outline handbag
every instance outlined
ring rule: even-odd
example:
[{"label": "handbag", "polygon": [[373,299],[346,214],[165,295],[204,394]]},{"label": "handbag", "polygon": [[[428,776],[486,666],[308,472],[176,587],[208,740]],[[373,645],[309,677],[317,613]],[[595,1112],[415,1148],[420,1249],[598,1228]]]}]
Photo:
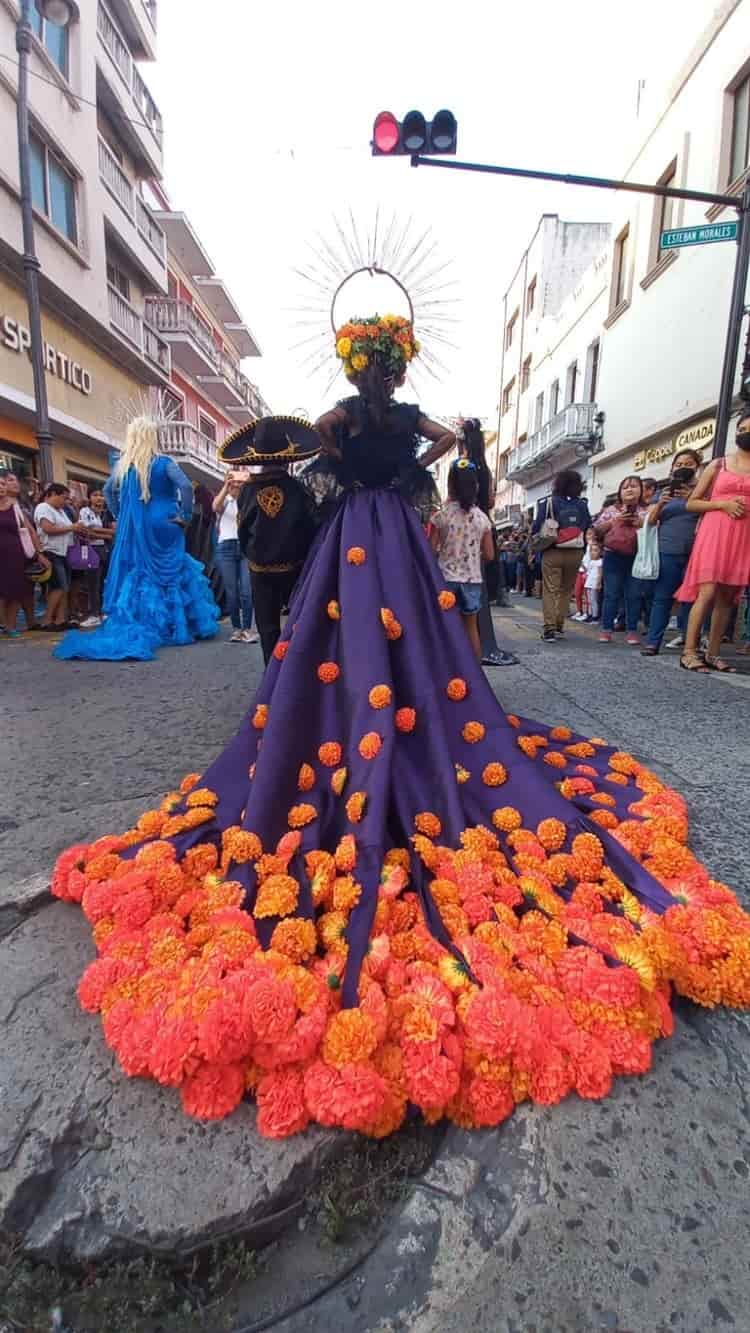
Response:
[{"label": "handbag", "polygon": [[633,578],[652,581],[658,578],[660,565],[659,558],[658,526],[645,522],[637,534],[637,553],[631,570]]},{"label": "handbag", "polygon": [[559,525],[554,516],[551,498],[548,498],[545,517],[538,532],[531,536],[529,544],[533,554],[539,554],[557,544],[559,531]]},{"label": "handbag", "polygon": [[33,559],[36,555],[36,548],[32,536],[23,520],[23,514],[18,504],[14,504],[14,513],[18,528],[20,543],[24,554],[27,559]]},{"label": "handbag", "polygon": [[76,571],[95,570],[99,567],[100,559],[97,551],[91,543],[81,542],[75,542],[68,549],[66,557],[69,567]]},{"label": "handbag", "polygon": [[638,538],[638,530],[616,519],[605,536],[604,545],[605,549],[624,556],[634,556],[637,550]]}]

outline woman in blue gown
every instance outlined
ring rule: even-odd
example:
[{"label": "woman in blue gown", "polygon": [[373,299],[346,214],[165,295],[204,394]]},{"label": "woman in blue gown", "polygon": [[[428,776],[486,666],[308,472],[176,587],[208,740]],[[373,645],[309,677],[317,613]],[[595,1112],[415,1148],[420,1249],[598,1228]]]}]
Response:
[{"label": "woman in blue gown", "polygon": [[157,453],[158,441],[156,423],[147,417],[138,417],[128,427],[124,451],[105,489],[106,504],[117,519],[116,538],[105,587],[104,606],[106,621],[95,632],[70,631],[55,650],[55,656],[64,659],[119,660],[123,659],[152,660],[161,645],[184,645],[216,635],[219,611],[201,564],[185,552],[184,524],[190,519],[193,504],[191,483],[174,461]]}]

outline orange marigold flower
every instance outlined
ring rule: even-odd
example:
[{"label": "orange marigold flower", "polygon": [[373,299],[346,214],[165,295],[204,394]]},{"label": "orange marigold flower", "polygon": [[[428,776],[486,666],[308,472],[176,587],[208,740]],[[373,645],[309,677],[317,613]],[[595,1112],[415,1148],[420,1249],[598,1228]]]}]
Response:
[{"label": "orange marigold flower", "polygon": [[615,799],[611,794],[603,792],[598,792],[593,794],[590,798],[592,802],[603,806],[614,807],[616,803]]},{"label": "orange marigold flower", "polygon": [[315,786],[315,772],[309,764],[303,763],[299,771],[298,778],[298,790],[302,792],[309,792]]},{"label": "orange marigold flower", "polygon": [[526,736],[519,736],[516,741],[518,748],[528,757],[533,759],[536,758],[537,746],[533,738]]},{"label": "orange marigold flower", "polygon": [[461,992],[469,989],[472,983],[467,965],[461,960],[457,959],[451,955],[444,955],[438,965],[438,972],[441,979],[452,992]]},{"label": "orange marigold flower", "polygon": [[301,1070],[284,1068],[264,1075],[257,1084],[256,1098],[258,1108],[257,1127],[260,1134],[271,1139],[282,1139],[304,1130],[309,1123],[310,1118],[304,1096],[304,1079]]},{"label": "orange marigold flower", "polygon": [[203,1064],[183,1082],[181,1090],[182,1106],[187,1115],[204,1120],[215,1120],[227,1116],[239,1105],[245,1091],[244,1064]]},{"label": "orange marigold flower", "polygon": [[218,797],[216,793],[206,788],[202,788],[192,791],[188,796],[186,802],[187,807],[214,806],[218,803]]},{"label": "orange marigold flower", "polygon": [[225,830],[222,836],[222,849],[225,857],[230,861],[241,864],[256,861],[262,854],[262,843],[256,834],[234,826]]},{"label": "orange marigold flower", "polygon": [[359,823],[364,815],[367,800],[367,796],[365,792],[360,791],[352,794],[348,799],[345,806],[348,819],[352,822]]},{"label": "orange marigold flower", "polygon": [[289,646],[288,640],[279,640],[275,646],[273,651],[273,655],[278,661],[283,661],[287,654]]},{"label": "orange marigold flower", "polygon": [[394,619],[386,627],[386,637],[391,641],[398,641],[402,636],[403,632],[403,628],[400,622]]},{"label": "orange marigold flower", "polygon": [[278,916],[283,917],[289,915],[296,910],[299,896],[299,885],[293,877],[283,874],[269,875],[262,884],[258,890],[254,911],[254,917],[259,918]]},{"label": "orange marigold flower", "polygon": [[218,861],[218,853],[216,847],[210,843],[202,843],[187,850],[182,859],[182,867],[185,873],[199,879],[216,869]]},{"label": "orange marigold flower", "polygon": [[403,733],[412,733],[416,724],[416,711],[412,708],[404,707],[397,710],[395,716],[395,723],[397,730]]},{"label": "orange marigold flower", "polygon": [[452,903],[447,903],[439,907],[440,916],[446,929],[453,940],[458,941],[468,934],[469,926],[468,918],[461,908]]},{"label": "orange marigold flower", "polygon": [[408,872],[411,864],[411,858],[408,849],[404,848],[391,848],[386,854],[384,860],[384,864],[390,866],[394,865],[399,866]]},{"label": "orange marigold flower", "polygon": [[487,765],[484,769],[482,775],[482,779],[485,785],[492,787],[496,787],[504,784],[507,780],[508,775],[505,766],[498,762],[494,762]]},{"label": "orange marigold flower", "polygon": [[297,964],[303,963],[316,952],[317,938],[315,926],[312,921],[299,918],[288,918],[278,923],[273,932],[271,939],[271,948],[283,954]]},{"label": "orange marigold flower", "polygon": [[269,710],[268,705],[260,704],[256,708],[252,720],[252,726],[258,730],[263,730],[267,723]]},{"label": "orange marigold flower", "polygon": [[521,828],[523,822],[520,812],[512,806],[505,806],[495,810],[492,815],[492,820],[494,827],[505,833],[509,833]]},{"label": "orange marigold flower", "polygon": [[544,756],[543,761],[550,766],[558,769],[562,769],[566,767],[566,761],[564,756],[560,751],[550,750]]},{"label": "orange marigold flower", "polygon": [[389,686],[382,684],[373,687],[369,693],[369,702],[372,707],[376,709],[382,709],[389,706],[392,700],[392,692]]},{"label": "orange marigold flower", "polygon": [[288,813],[288,823],[290,828],[297,829],[304,827],[316,819],[318,813],[315,807],[310,804],[303,803],[293,806]]},{"label": "orange marigold flower", "polygon": [[550,818],[541,821],[537,826],[536,835],[543,848],[550,852],[558,851],[564,844],[567,834],[566,826],[560,819]]},{"label": "orange marigold flower", "polygon": [[442,825],[440,819],[433,813],[426,811],[416,815],[414,821],[415,826],[418,832],[425,835],[430,838],[435,838],[439,837],[442,831]]},{"label": "orange marigold flower", "polygon": [[456,762],[455,767],[457,784],[462,785],[471,779],[471,774],[467,769]]},{"label": "orange marigold flower", "polygon": [[188,810],[182,818],[182,829],[190,829],[200,826],[200,824],[208,822],[214,818],[212,809],[202,806]]},{"label": "orange marigold flower", "polygon": [[327,614],[330,619],[336,621],[340,620],[341,616],[341,610],[339,602],[335,600],[330,600],[327,605]]},{"label": "orange marigold flower", "polygon": [[361,756],[366,759],[370,760],[375,758],[378,754],[382,746],[382,738],[377,732],[368,732],[362,738],[359,743],[358,749]]},{"label": "orange marigold flower", "polygon": [[586,758],[592,756],[596,753],[595,748],[588,742],[581,742],[564,747],[566,753],[577,758]]},{"label": "orange marigold flower", "polygon": [[346,873],[354,869],[357,857],[356,842],[354,836],[350,834],[346,834],[341,839],[335,851],[334,857],[336,868]]},{"label": "orange marigold flower", "polygon": [[381,622],[385,628],[386,628],[396,620],[396,618],[392,610],[387,607],[381,607],[380,614]]},{"label": "orange marigold flower", "polygon": [[330,741],[323,744],[319,747],[318,753],[318,757],[321,763],[328,767],[335,767],[340,763],[342,755],[342,746],[337,742]]},{"label": "orange marigold flower", "polygon": [[197,784],[201,775],[197,773],[190,773],[182,779],[179,789],[181,793],[185,794],[191,791]]},{"label": "orange marigold flower", "polygon": [[348,776],[348,771],[346,767],[341,767],[334,772],[331,777],[331,788],[336,796],[340,796],[343,792]]},{"label": "orange marigold flower", "polygon": [[322,1044],[322,1055],[326,1063],[335,1068],[341,1068],[346,1065],[365,1063],[377,1048],[377,1036],[376,1027],[372,1017],[360,1008],[351,1008],[340,1011],[331,1018]]},{"label": "orange marigold flower", "polygon": [[486,730],[483,724],[477,721],[469,721],[464,726],[461,733],[463,738],[467,743],[474,744],[480,742],[485,736]]},{"label": "orange marigold flower", "polygon": [[327,684],[333,683],[340,677],[340,669],[337,663],[330,661],[325,661],[318,666],[317,671],[318,678],[322,683]]},{"label": "orange marigold flower", "polygon": [[348,548],[346,557],[348,563],[354,566],[360,566],[364,564],[366,560],[366,552],[364,548],[357,546]]},{"label": "orange marigold flower", "polygon": [[138,818],[136,828],[141,835],[146,837],[159,836],[167,817],[166,812],[154,810],[146,812]]},{"label": "orange marigold flower", "polygon": [[456,701],[461,701],[467,697],[468,691],[468,687],[466,681],[461,678],[452,678],[449,682],[446,688],[446,693],[449,699]]},{"label": "orange marigold flower", "polygon": [[335,911],[350,913],[359,902],[362,892],[362,886],[355,881],[350,874],[335,878],[333,885],[333,907]]},{"label": "orange marigold flower", "polygon": [[572,732],[567,726],[556,726],[550,730],[549,734],[551,739],[558,741],[569,741],[572,736]]},{"label": "orange marigold flower", "polygon": [[438,601],[440,608],[446,611],[453,609],[456,604],[456,598],[454,593],[446,589],[441,591],[438,596]]},{"label": "orange marigold flower", "polygon": [[612,830],[618,827],[619,821],[616,815],[607,810],[599,810],[591,813],[590,817],[592,821],[601,827],[608,830]]},{"label": "orange marigold flower", "polygon": [[617,785],[624,786],[628,786],[628,778],[625,774],[614,772],[608,772],[605,776],[606,780]]},{"label": "orange marigold flower", "polygon": [[636,775],[639,771],[640,765],[636,759],[631,755],[625,752],[615,752],[611,757],[609,763],[611,769],[615,772],[626,775]]},{"label": "orange marigold flower", "polygon": [[506,714],[506,720],[512,728],[517,729],[520,727],[520,719],[516,715],[510,714]]},{"label": "orange marigold flower", "polygon": [[345,939],[347,924],[347,916],[342,910],[325,913],[319,917],[317,924],[318,935],[322,945],[327,950],[334,950],[338,952],[342,943]]},{"label": "orange marigold flower", "polygon": [[188,826],[184,816],[180,815],[176,815],[167,819],[162,828],[162,836],[168,838],[176,836],[184,831]]}]

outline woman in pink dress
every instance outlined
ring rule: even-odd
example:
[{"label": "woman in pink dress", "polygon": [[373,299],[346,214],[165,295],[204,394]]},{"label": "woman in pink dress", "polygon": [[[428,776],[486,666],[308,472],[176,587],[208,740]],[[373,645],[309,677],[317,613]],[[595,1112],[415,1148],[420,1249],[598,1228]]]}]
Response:
[{"label": "woman in pink dress", "polygon": [[[718,655],[732,605],[739,601],[743,588],[750,583],[750,416],[739,421],[736,437],[737,451],[727,458],[716,459],[706,469],[687,503],[687,510],[703,514],[683,583],[677,593],[678,601],[693,603],[688,623],[685,646],[680,665],[685,669],[704,673],[710,670],[729,672],[734,670]],[[698,645],[701,627],[713,602],[708,651],[701,656]]]}]

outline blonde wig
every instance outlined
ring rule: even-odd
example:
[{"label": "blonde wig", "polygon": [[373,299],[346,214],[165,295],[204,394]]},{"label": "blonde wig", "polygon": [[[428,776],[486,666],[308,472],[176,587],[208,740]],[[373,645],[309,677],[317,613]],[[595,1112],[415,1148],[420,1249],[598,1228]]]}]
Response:
[{"label": "blonde wig", "polygon": [[150,476],[151,466],[158,449],[158,440],[157,427],[153,418],[141,414],[129,423],[126,434],[125,446],[116,467],[115,474],[117,481],[121,486],[131,466],[136,472],[139,480],[142,499],[145,504],[150,500]]}]

